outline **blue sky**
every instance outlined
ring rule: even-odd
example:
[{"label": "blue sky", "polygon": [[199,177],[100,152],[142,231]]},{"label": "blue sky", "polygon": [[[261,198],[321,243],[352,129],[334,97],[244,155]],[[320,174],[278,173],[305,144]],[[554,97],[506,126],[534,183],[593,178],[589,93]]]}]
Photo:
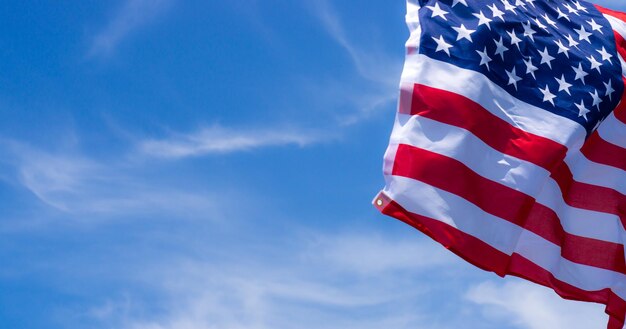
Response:
[{"label": "blue sky", "polygon": [[[233,329],[384,328],[590,328],[604,325],[603,306],[563,301],[548,290],[511,278],[505,280],[467,265],[412,228],[377,213],[369,201],[383,185],[381,162],[391,129],[407,31],[404,22],[404,1],[223,1],[125,0],[117,1],[74,1],[66,4],[4,1],[0,17],[0,236],[0,323],[7,328]],[[626,10],[622,0],[596,2],[615,9]]]}]

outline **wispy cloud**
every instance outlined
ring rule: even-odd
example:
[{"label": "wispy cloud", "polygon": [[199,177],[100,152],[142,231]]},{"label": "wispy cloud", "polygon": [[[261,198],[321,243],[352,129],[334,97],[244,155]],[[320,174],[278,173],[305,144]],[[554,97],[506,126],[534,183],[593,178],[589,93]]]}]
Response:
[{"label": "wispy cloud", "polygon": [[[373,40],[367,40],[367,47],[361,45],[349,36],[340,17],[329,1],[325,0],[320,0],[307,3],[315,17],[317,17],[322,27],[333,40],[346,52],[358,74],[360,80],[349,85],[360,85],[355,89],[349,89],[343,88],[343,93],[340,98],[352,102],[357,111],[346,116],[341,120],[343,124],[353,124],[368,117],[377,110],[385,108],[390,104],[394,104],[397,98],[399,78],[401,73],[403,57],[401,53],[397,55],[391,54],[371,46],[378,44]],[[336,87],[326,91],[330,94],[337,94]],[[327,81],[324,85],[328,85]]]},{"label": "wispy cloud", "polygon": [[115,154],[109,154],[106,159],[97,159],[77,150],[75,145],[62,147],[54,151],[40,148],[14,140],[0,140],[0,163],[10,169],[13,176],[5,172],[3,180],[12,180],[32,193],[39,201],[53,209],[74,217],[87,214],[92,218],[103,217],[111,218],[141,215],[171,215],[185,218],[202,216],[219,217],[218,203],[224,208],[223,199],[231,192],[220,189],[213,192],[182,185],[178,186],[165,182],[170,174],[146,175],[146,166],[155,167],[154,159],[172,160],[209,155],[215,155],[253,150],[263,148],[293,145],[301,147],[331,139],[333,135],[290,128],[265,128],[233,129],[216,125],[191,133],[177,133],[163,139],[131,139],[131,147],[127,152],[122,150]]},{"label": "wispy cloud", "polygon": [[469,300],[481,306],[486,317],[526,329],[548,329],[557,328],[580,329],[594,328],[607,321],[607,317],[604,313],[601,305],[597,304],[569,301],[562,299],[549,289],[524,281],[517,280],[497,284],[490,282],[485,282],[472,287],[466,295]]},{"label": "wispy cloud", "polygon": [[293,145],[302,147],[332,138],[332,135],[318,133],[290,128],[256,129],[232,129],[215,125],[192,133],[184,134],[176,134],[164,139],[150,139],[139,142],[139,148],[142,153],[151,156],[170,159],[217,154],[221,154],[244,151],[267,147]]},{"label": "wispy cloud", "polygon": [[356,234],[337,236],[321,236],[311,242],[311,258],[320,259],[332,265],[332,268],[344,272],[356,273],[367,276],[386,275],[392,272],[405,271],[418,271],[430,268],[450,266],[458,262],[451,253],[434,242],[423,239],[418,241],[412,240],[393,240],[378,234],[360,235]]},{"label": "wispy cloud", "polygon": [[122,41],[126,38],[133,32],[151,22],[161,14],[170,4],[172,0],[126,0],[122,7],[116,13],[103,29],[94,36],[87,54],[88,57],[104,57],[110,55]]},{"label": "wispy cloud", "polygon": [[[128,329],[238,329],[280,328],[284,329],[365,328],[418,328],[428,329],[443,328],[428,320],[422,309],[418,306],[426,293],[428,283],[413,278],[416,267],[425,270],[443,269],[454,265],[444,260],[434,260],[423,257],[432,250],[416,241],[399,241],[390,237],[367,233],[359,234],[353,233],[304,239],[295,246],[278,237],[264,242],[273,244],[271,249],[247,250],[245,257],[240,257],[231,250],[229,263],[188,259],[168,263],[166,267],[141,267],[156,275],[137,274],[139,280],[150,280],[145,284],[159,289],[154,292],[165,305],[166,313],[139,315],[142,300],[129,301],[124,295],[117,306],[109,300],[88,312],[102,321],[105,316],[118,327]],[[370,251],[377,256],[396,259],[382,264],[375,270],[388,273],[382,277],[361,272],[366,268],[346,266],[337,262],[348,254],[355,255]],[[413,257],[397,258],[399,251],[416,253]],[[318,247],[322,240],[325,252],[318,254],[310,252]],[[438,258],[440,253],[429,257]],[[349,241],[359,241],[353,245]]]},{"label": "wispy cloud", "polygon": [[384,85],[396,89],[399,78],[399,73],[398,69],[401,68],[401,59],[396,56],[391,56],[369,46],[366,50],[350,39],[337,12],[327,0],[320,0],[318,1],[310,2],[313,12],[319,19],[323,27],[329,35],[334,40],[347,52],[359,74],[364,78]]},{"label": "wispy cloud", "polygon": [[193,217],[194,213],[203,215],[211,212],[215,213],[215,196],[202,192],[178,189],[174,187],[160,185],[158,180],[146,179],[137,174],[141,172],[141,167],[133,167],[119,158],[115,161],[106,161],[94,159],[71,150],[47,151],[19,142],[3,140],[0,144],[0,154],[5,155],[1,161],[12,168],[15,173],[14,180],[29,191],[44,204],[71,217],[79,215],[90,215],[92,221],[100,215],[112,217],[121,216],[125,217],[142,214],[174,214],[180,217]]}]

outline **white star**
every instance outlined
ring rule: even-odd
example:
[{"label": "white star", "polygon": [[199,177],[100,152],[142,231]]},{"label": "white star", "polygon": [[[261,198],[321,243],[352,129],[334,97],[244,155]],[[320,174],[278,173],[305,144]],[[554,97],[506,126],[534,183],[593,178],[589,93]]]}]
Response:
[{"label": "white star", "polygon": [[570,12],[568,13],[572,13],[578,16],[579,16],[578,12],[579,11],[575,9],[568,4],[565,4],[564,7]]},{"label": "white star", "polygon": [[477,30],[470,30],[466,28],[462,23],[460,27],[451,27],[458,33],[456,41],[463,39],[466,39],[470,41],[470,42],[474,42],[473,41],[471,37],[471,34]]},{"label": "white star", "polygon": [[579,112],[578,116],[581,117],[581,116],[584,117],[585,120],[588,121],[586,114],[590,112],[585,106],[583,101],[582,99],[580,104],[576,104],[574,105],[578,108]]},{"label": "white star", "polygon": [[547,49],[547,47],[544,47],[544,51],[543,52],[539,51],[539,53],[541,56],[541,60],[540,64],[546,64],[548,65],[550,69],[552,69],[551,65],[551,61],[555,59],[555,58],[550,55]]},{"label": "white star", "polygon": [[596,23],[594,19],[590,19],[592,20],[586,22],[590,25],[592,30],[594,31],[601,32],[599,33],[603,34],[602,30],[602,26]]},{"label": "white star", "polygon": [[588,75],[587,71],[586,73],[582,67],[582,63],[579,63],[579,66],[577,67],[572,66],[572,68],[575,72],[576,73],[575,80],[581,80],[585,85],[585,81],[584,78]]},{"label": "white star", "polygon": [[525,7],[527,5],[521,0],[516,0],[515,2],[515,6],[521,7]]},{"label": "white star", "polygon": [[467,5],[466,0],[453,0],[452,7],[453,7],[460,3],[467,7],[468,7],[468,3]]},{"label": "white star", "polygon": [[504,12],[503,12],[497,7],[495,3],[491,6],[486,6],[491,10],[493,14],[492,15],[494,18],[497,17],[504,21],[503,14],[504,16]]},{"label": "white star", "polygon": [[480,66],[485,65],[486,65],[488,71],[490,71],[489,63],[493,60],[488,56],[486,47],[485,47],[483,52],[476,50],[476,52],[480,55],[481,59]]},{"label": "white star", "polygon": [[538,68],[532,64],[532,57],[528,57],[528,60],[523,60],[524,64],[525,64],[527,69],[526,74],[531,74],[534,79],[536,79],[535,74],[534,72],[538,70]]},{"label": "white star", "polygon": [[488,28],[491,29],[490,27],[490,23],[492,20],[488,18],[480,11],[479,14],[473,13],[473,15],[479,19],[478,26],[478,27],[482,25],[487,25]]},{"label": "white star", "polygon": [[602,57],[602,61],[609,61],[609,63],[612,57],[614,56],[610,54],[610,53],[606,51],[605,47],[603,45],[602,50],[595,50],[600,53]]},{"label": "white star", "polygon": [[496,55],[500,55],[503,61],[504,59],[504,52],[508,51],[509,50],[503,43],[503,39],[501,36],[499,41],[493,40],[495,43],[497,48],[495,52]]},{"label": "white star", "polygon": [[564,13],[563,13],[559,7],[557,7],[557,12],[559,15],[557,18],[557,19],[564,18],[568,21],[570,21],[569,17]]},{"label": "white star", "polygon": [[590,56],[586,58],[589,60],[591,65],[591,69],[596,69],[601,75],[601,70],[600,68],[602,64],[596,60],[595,59],[591,54]]},{"label": "white star", "polygon": [[608,79],[610,80],[606,83],[603,82],[604,85],[607,90],[605,94],[605,96],[608,96],[611,101],[612,99],[612,95],[615,91],[612,86],[612,80]]},{"label": "white star", "polygon": [[523,79],[516,75],[516,69],[514,66],[511,72],[505,70],[507,75],[509,79],[508,84],[509,85],[513,84],[516,90],[517,90],[517,82],[521,81]]},{"label": "white star", "polygon": [[550,25],[554,27],[558,26],[557,25],[557,23],[555,21],[551,20],[547,13],[542,16],[548,25]]},{"label": "white star", "polygon": [[528,3],[534,7],[535,7],[534,2],[536,0],[526,0]]},{"label": "white star", "polygon": [[426,6],[426,8],[430,9],[432,12],[431,18],[437,17],[441,17],[442,19],[447,21],[447,18],[444,16],[449,13],[440,8],[438,1],[437,3],[436,1],[435,6]]},{"label": "white star", "polygon": [[578,10],[582,11],[586,13],[588,13],[587,8],[583,6],[577,1],[573,1],[573,2]]},{"label": "white star", "polygon": [[569,35],[565,38],[567,39],[569,43],[569,47],[574,47],[578,48],[576,47],[580,44],[574,40],[572,36],[568,34]]},{"label": "white star", "polygon": [[592,97],[593,98],[593,102],[592,106],[596,106],[599,112],[600,110],[599,104],[603,102],[601,98],[599,97],[597,89],[596,91],[595,89],[593,93],[589,92],[589,93]]},{"label": "white star", "polygon": [[547,31],[547,26],[545,25],[540,21],[538,17],[534,19],[535,22],[537,26],[538,27],[544,30],[545,31]]},{"label": "white star", "polygon": [[554,106],[555,106],[554,99],[556,96],[553,94],[551,92],[548,85],[546,85],[545,89],[538,88],[543,95],[543,102],[549,102]]},{"label": "white star", "polygon": [[568,48],[564,45],[563,45],[561,40],[560,39],[556,41],[554,41],[557,46],[559,47],[558,54],[564,53],[567,58],[569,58],[569,48]]},{"label": "white star", "polygon": [[530,22],[525,23],[527,24],[522,23],[524,30],[524,31],[523,35],[530,38],[534,43],[534,38],[533,36],[536,32],[532,29],[531,24]]},{"label": "white star", "polygon": [[522,40],[518,38],[515,32],[515,29],[513,29],[509,32],[510,31],[506,31],[506,32],[509,36],[511,39],[511,45],[513,45],[517,46],[518,50],[520,50],[520,46],[519,43],[523,41]]},{"label": "white star", "polygon": [[555,78],[555,79],[559,84],[559,90],[557,91],[564,91],[571,96],[571,94],[569,90],[572,85],[566,81],[563,74],[562,75],[561,79]]},{"label": "white star", "polygon": [[502,0],[502,2],[504,5],[505,12],[506,11],[511,11],[513,13],[518,14],[515,12],[516,6],[510,4],[508,0]]},{"label": "white star", "polygon": [[588,38],[593,34],[588,32],[587,32],[582,25],[581,25],[579,30],[573,29],[578,33],[579,37],[579,41],[585,40],[586,41],[590,43],[591,43],[590,39]]},{"label": "white star", "polygon": [[436,52],[443,51],[449,56],[450,56],[450,53],[449,48],[453,47],[452,45],[447,43],[443,38],[443,36],[440,36],[439,39],[432,37],[432,38],[437,44]]}]

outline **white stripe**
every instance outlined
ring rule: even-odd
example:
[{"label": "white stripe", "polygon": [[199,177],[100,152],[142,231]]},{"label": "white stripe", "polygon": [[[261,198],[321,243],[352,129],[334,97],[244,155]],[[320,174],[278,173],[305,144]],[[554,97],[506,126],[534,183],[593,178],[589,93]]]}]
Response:
[{"label": "white stripe", "polygon": [[618,57],[621,65],[622,71],[622,76],[626,78],[626,61],[622,58],[621,54],[618,53]]},{"label": "white stripe", "polygon": [[[594,162],[590,160],[581,153],[572,151],[567,154],[565,161],[572,173],[574,180],[583,183],[610,188],[620,193],[626,198],[626,174],[622,169]],[[597,131],[601,138],[610,143],[626,149],[626,125],[615,117],[614,113],[611,113],[600,126]]]},{"label": "white stripe", "polygon": [[[408,0],[407,3],[407,9],[406,20],[408,23],[415,24],[419,24],[419,11],[420,7],[419,3],[415,0]],[[413,25],[412,25],[408,27],[410,28],[415,26]],[[410,32],[414,31],[411,28]]]},{"label": "white stripe", "polygon": [[[578,152],[569,152],[565,160],[573,174],[574,180],[584,183],[611,188],[622,194],[626,199],[626,174],[622,169],[611,166],[598,163],[591,161],[582,154]],[[599,127],[597,131],[601,138],[610,143],[626,149],[626,125],[618,119],[612,112]]]},{"label": "white stripe", "polygon": [[597,131],[600,136],[606,141],[610,143],[621,147],[626,149],[626,124],[622,122],[616,117],[614,113],[611,113],[602,123],[599,127]]},{"label": "white stripe", "polygon": [[[569,140],[574,141],[576,145],[569,144],[566,162],[572,171],[576,181],[613,188],[623,194],[626,194],[626,182],[621,179],[615,179],[616,173],[619,169],[592,162],[580,154],[579,150],[582,145],[586,132],[578,123],[527,104],[514,98],[481,74],[470,70],[463,69],[447,63],[435,60],[423,55],[408,55],[401,84],[401,89],[410,89],[403,92],[412,93],[413,83],[419,83],[459,94],[476,102],[484,108],[501,119],[530,133],[548,138],[559,143],[565,143]],[[511,104],[512,100],[512,105],[505,107],[511,109],[510,113],[498,106],[507,102]],[[604,174],[595,174],[606,169]],[[472,80],[472,85],[466,82]],[[494,104],[494,99],[499,102]]]},{"label": "white stripe", "polygon": [[622,244],[626,235],[620,219],[617,215],[601,212],[572,207],[565,203],[559,185],[552,179],[546,181],[540,194],[536,196],[537,202],[546,206],[554,211],[558,216],[565,231],[569,232],[576,235]]},{"label": "white stripe", "polygon": [[[625,39],[626,39],[626,22],[623,21],[611,15],[607,14],[603,14],[603,16],[607,19],[611,26],[613,30],[619,34]],[[626,62],[618,52],[618,56],[622,69],[622,74],[625,78],[626,76]]]},{"label": "white stripe", "polygon": [[420,6],[416,0],[407,0],[407,6],[406,23],[408,27],[410,32],[410,36],[406,43],[406,48],[418,48],[420,40],[421,32],[421,26],[419,23],[419,10]]},{"label": "white stripe", "polygon": [[586,131],[581,125],[576,122],[524,102],[513,97],[503,89],[478,72],[461,68],[454,65],[433,59],[421,54],[407,55],[401,84],[419,83],[435,88],[446,90],[463,96],[479,104],[493,114],[514,126],[536,135],[542,136],[557,142],[571,149],[579,149],[585,139]]},{"label": "white stripe", "polygon": [[391,143],[390,142],[386,152],[384,156],[383,169],[384,176],[385,175],[391,175],[392,173],[394,161],[397,151],[397,144]]},{"label": "white stripe", "polygon": [[[626,235],[619,218],[615,215],[570,207],[563,200],[560,189],[547,170],[536,165],[499,152],[486,144],[467,130],[423,117],[398,114],[396,122],[391,136],[390,147],[394,149],[393,154],[386,154],[385,163],[394,162],[396,144],[406,144],[440,154],[459,161],[463,163],[482,177],[523,193],[534,198],[541,204],[553,210],[559,217],[566,232],[580,236],[617,243],[622,243],[622,234]],[[390,176],[392,167],[390,163],[384,173]]]},{"label": "white stripe", "polygon": [[626,22],[623,21],[609,14],[607,14],[603,13],[603,15],[609,22],[613,30],[618,33],[624,38],[626,39]]},{"label": "white stripe", "polygon": [[574,180],[583,183],[610,188],[626,196],[626,175],[623,170],[615,167],[593,162],[587,158],[582,154],[578,152],[570,152],[565,161],[572,173]]},{"label": "white stripe", "polygon": [[462,128],[443,123],[424,117],[398,114],[391,137],[390,144],[405,144],[436,153],[460,161],[481,176],[531,196],[538,195],[542,188],[543,182],[549,178],[550,173],[544,169],[533,164],[502,153],[492,148],[470,132]]},{"label": "white stripe", "polygon": [[[515,252],[550,272],[559,280],[588,291],[594,291],[610,288],[622,299],[626,299],[626,276],[617,272],[571,262],[561,257],[560,247],[547,241],[533,233],[525,230],[514,224],[486,213],[473,204],[458,196],[409,178],[393,176],[388,178],[390,183],[383,192],[402,206],[407,211],[434,219],[454,227],[488,244],[498,250],[509,255]],[[429,202],[419,202],[426,199]]]}]

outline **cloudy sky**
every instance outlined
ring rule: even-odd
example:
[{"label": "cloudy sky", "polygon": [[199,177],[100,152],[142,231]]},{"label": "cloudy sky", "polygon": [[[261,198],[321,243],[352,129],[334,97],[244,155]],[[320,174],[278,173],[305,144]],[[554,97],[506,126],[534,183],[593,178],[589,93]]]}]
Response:
[{"label": "cloudy sky", "polygon": [[[606,320],[602,306],[560,300],[553,292],[513,278],[502,279],[467,265],[412,228],[377,213],[369,202],[383,185],[381,162],[393,121],[397,90],[408,32],[404,22],[404,1],[275,0],[219,1],[138,0],[90,1],[63,2],[3,1],[0,16],[0,276],[0,323],[7,328],[231,329],[407,328],[416,329],[488,328],[535,329],[560,328],[583,329],[602,327]],[[623,0],[596,1],[608,7],[626,10]]]}]

